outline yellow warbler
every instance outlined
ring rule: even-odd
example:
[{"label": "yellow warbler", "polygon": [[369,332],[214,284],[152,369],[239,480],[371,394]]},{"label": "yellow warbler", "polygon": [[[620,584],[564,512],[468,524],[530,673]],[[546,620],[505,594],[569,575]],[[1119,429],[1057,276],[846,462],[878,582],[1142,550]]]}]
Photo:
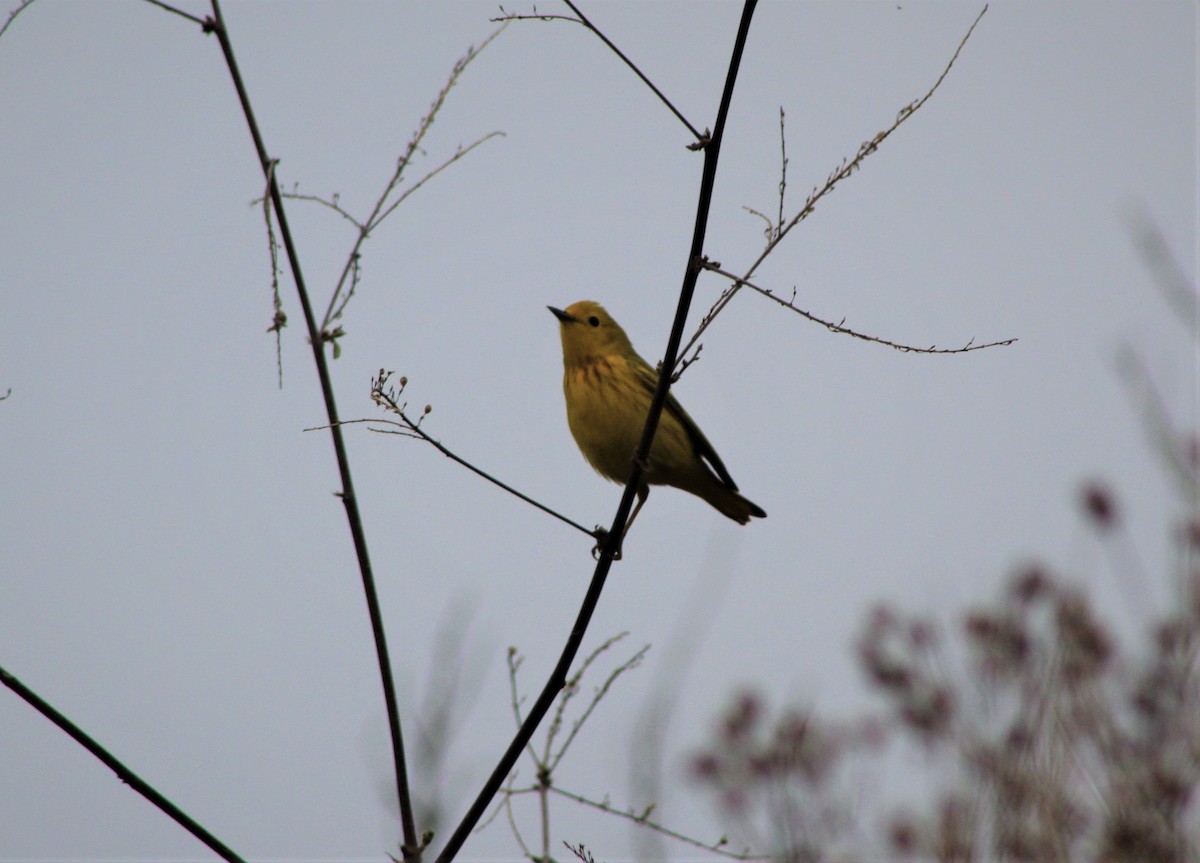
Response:
[{"label": "yellow warbler", "polygon": [[[565,369],[563,382],[569,427],[583,455],[602,476],[619,483],[627,482],[659,374],[635,351],[627,335],[599,303],[582,300],[562,309],[547,307],[559,319]],[[673,486],[701,497],[724,515],[744,525],[753,517],[767,517],[762,509],[739,494],[737,487],[712,445],[674,397],[668,394],[638,491],[639,501],[629,524],[649,494],[649,484]]]}]

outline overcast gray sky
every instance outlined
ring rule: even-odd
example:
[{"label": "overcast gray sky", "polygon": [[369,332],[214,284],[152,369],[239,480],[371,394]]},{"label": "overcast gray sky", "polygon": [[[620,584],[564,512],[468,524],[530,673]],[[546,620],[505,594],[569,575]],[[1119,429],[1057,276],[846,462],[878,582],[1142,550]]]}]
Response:
[{"label": "overcast gray sky", "polygon": [[[767,259],[758,279],[814,313],[894,341],[951,346],[1016,336],[1017,344],[960,356],[918,356],[832,334],[747,291],[717,321],[675,392],[709,436],[744,492],[771,515],[743,528],[677,490],[655,491],[611,576],[585,648],[627,629],[620,658],[651,642],[649,658],[603,702],[557,779],[565,788],[641,808],[628,777],[634,720],[665,677],[685,673],[669,728],[659,818],[711,840],[720,832],[682,772],[728,695],[745,684],[834,715],[866,706],[852,643],[871,604],[884,600],[949,619],[966,605],[990,598],[1017,564],[1040,558],[1088,585],[1125,633],[1168,605],[1169,521],[1180,507],[1114,371],[1119,345],[1140,355],[1182,428],[1197,422],[1196,346],[1156,293],[1131,241],[1130,218],[1151,218],[1194,279],[1197,253],[1196,4],[994,2],[939,92]],[[24,11],[0,41],[0,392],[13,391],[0,406],[0,661],[243,855],[258,859],[380,859],[397,849],[383,708],[369,630],[327,434],[303,431],[325,419],[290,277],[285,277],[284,389],[277,387],[267,244],[258,207],[262,177],[215,38],[145,3],[41,1]],[[621,491],[588,468],[565,427],[557,324],[544,306],[600,300],[652,362],[662,355],[685,264],[701,164],[685,130],[597,40],[577,25],[525,22],[510,26],[467,71],[434,125],[412,178],[485,133],[504,131],[414,195],[368,243],[334,378],[344,418],[375,416],[368,383],[380,366],[408,376],[411,403],[434,405],[424,427],[457,452],[586,525],[610,522]],[[519,646],[525,687],[541,687],[593,571],[587,538],[486,484],[418,442],[348,427],[347,436],[409,727],[436,664],[438,623],[462,630],[473,695],[441,782],[453,820],[495,762],[512,731],[503,651]],[[933,84],[981,5],[905,2],[763,4],[755,19],[722,153],[706,253],[735,272],[761,250],[762,222],[743,209],[776,210],[781,105],[787,113],[788,209]],[[279,179],[364,215],[457,57],[491,33],[495,4],[229,2],[224,11]],[[207,859],[207,852],[16,697],[0,694],[0,860]],[[699,128],[712,123],[740,10],[738,4],[598,3],[584,7]],[[354,240],[349,226],[324,208],[296,203],[289,208],[310,288],[321,308]],[[1084,479],[1103,476],[1117,492],[1137,566],[1116,567],[1079,518],[1074,495]],[[556,803],[554,833],[614,861],[632,854],[627,826]],[[519,852],[502,818],[466,846],[472,859],[513,859]],[[663,660],[678,631],[699,637],[686,672]],[[722,287],[705,275],[696,294],[693,322]]]}]

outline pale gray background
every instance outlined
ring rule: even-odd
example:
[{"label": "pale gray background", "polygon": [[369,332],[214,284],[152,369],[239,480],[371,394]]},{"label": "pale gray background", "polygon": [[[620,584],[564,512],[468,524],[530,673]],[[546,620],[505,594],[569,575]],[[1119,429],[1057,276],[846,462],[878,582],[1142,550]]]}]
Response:
[{"label": "pale gray background", "polygon": [[[771,515],[743,529],[681,492],[655,492],[611,578],[586,646],[625,629],[655,649],[604,703],[558,778],[564,788],[639,806],[628,780],[634,721],[663,679],[684,674],[669,732],[659,817],[711,840],[720,832],[682,770],[731,693],[745,684],[834,715],[867,705],[851,649],[868,607],[883,599],[949,619],[966,605],[992,597],[1014,566],[1038,557],[1087,582],[1125,633],[1168,604],[1169,519],[1180,509],[1114,373],[1115,349],[1126,342],[1143,357],[1183,427],[1197,417],[1195,345],[1157,296],[1131,242],[1129,216],[1150,215],[1193,277],[1196,258],[1196,6],[1192,3],[997,3],[992,6],[940,92],[768,260],[759,278],[815,312],[881,336],[928,345],[1019,336],[1018,345],[954,358],[907,355],[831,334],[751,294],[742,295],[704,338],[704,356],[677,388],[746,493]],[[382,700],[328,435],[301,431],[324,420],[292,285],[286,277],[285,389],[277,390],[266,243],[257,207],[263,181],[215,38],[146,4],[40,0],[0,39],[0,388],[14,391],[0,406],[0,661],[240,852],[254,859],[381,859],[396,846]],[[381,365],[407,375],[412,403],[435,405],[425,427],[456,451],[586,524],[610,521],[620,492],[588,469],[565,429],[557,326],[544,305],[602,300],[652,363],[662,353],[690,238],[701,157],[686,150],[687,133],[592,35],[570,24],[520,23],[502,34],[455,88],[411,177],[488,131],[506,131],[410,199],[365,249],[364,277],[333,372],[344,417],[375,416],[367,384]],[[485,484],[420,443],[354,428],[347,433],[407,715],[428,689],[438,622],[466,614],[466,666],[477,688],[443,779],[455,818],[510,738],[504,648],[519,645],[527,687],[541,686],[592,572],[588,539]],[[364,213],[457,56],[490,33],[494,3],[229,3],[227,22],[280,179]],[[980,6],[905,2],[763,4],[753,26],[722,157],[706,252],[736,270],[761,248],[761,223],[741,209],[776,207],[779,106],[787,109],[790,207],[935,80]],[[16,697],[0,692],[0,860],[207,859],[208,853]],[[585,7],[699,127],[712,122],[740,9],[736,4],[601,4]],[[314,300],[321,308],[353,237],[327,210],[296,204],[290,210]],[[1105,476],[1119,493],[1132,565],[1119,568],[1078,517],[1076,490],[1087,477]],[[555,804],[554,832],[613,861],[634,854],[626,825]],[[474,860],[519,856],[502,819],[467,846]],[[663,659],[680,628],[701,641],[685,672]],[[721,286],[706,276],[695,299],[697,318]],[[869,801],[891,787],[864,789],[863,830],[877,824]],[[699,594],[699,623],[680,619]],[[675,860],[703,855],[666,845]]]}]

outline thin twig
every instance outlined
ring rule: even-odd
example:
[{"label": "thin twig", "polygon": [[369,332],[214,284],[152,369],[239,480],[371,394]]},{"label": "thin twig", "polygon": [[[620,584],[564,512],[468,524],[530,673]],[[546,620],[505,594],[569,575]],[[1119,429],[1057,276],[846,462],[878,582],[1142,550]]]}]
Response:
[{"label": "thin twig", "polygon": [[[350,289],[346,289],[346,281],[357,269],[361,247],[374,229],[395,210],[395,204],[388,206],[389,198],[400,183],[408,167],[442,107],[450,91],[470,64],[505,29],[502,24],[477,47],[471,46],[465,55],[457,60],[448,79],[419,123],[417,129],[399,158],[393,173],[366,220],[361,223],[358,236],[348,256],[341,275],[329,300],[320,328],[323,332],[340,317],[353,292],[357,280],[351,280]],[[417,187],[480,144],[500,133],[493,132],[464,149],[460,149],[453,157],[420,180]],[[406,192],[399,200],[404,200],[415,188]]]},{"label": "thin twig", "polygon": [[781,154],[781,173],[779,185],[778,218],[777,224],[782,225],[785,202],[786,184],[786,178],[788,163],[786,148],[785,123],[785,112],[781,105],[779,113]]},{"label": "thin twig", "polygon": [[242,863],[242,858],[198,823],[127,767],[99,743],[5,669],[0,666],[0,681],[112,770],[122,782],[131,787],[222,858],[233,863]]},{"label": "thin twig", "polygon": [[[600,687],[595,690],[591,699],[579,718],[572,723],[571,729],[555,756],[549,760],[549,769],[554,770],[561,761],[572,743],[596,707],[609,690],[618,677],[624,673],[639,666],[642,660],[650,649],[650,645],[646,644],[628,659],[613,669]],[[628,634],[623,632],[621,635],[606,642],[605,647]]]},{"label": "thin twig", "polygon": [[[504,810],[508,819],[511,830],[526,858],[532,861],[540,859],[533,854],[525,842],[516,822],[515,816],[511,807],[511,797],[506,796],[503,802]],[[545,861],[545,863],[550,863],[550,861]]]},{"label": "thin twig", "polygon": [[[523,722],[520,711],[520,705],[524,699],[520,696],[517,681],[517,675],[524,658],[518,652],[516,647],[510,646],[506,655],[509,675],[511,704],[518,730]],[[531,759],[537,764],[538,756],[530,741],[526,747]]]},{"label": "thin twig", "polygon": [[773,234],[760,254],[741,277],[735,277],[734,283],[723,291],[705,316],[681,353],[686,354],[716,317],[755,273],[757,269],[789,232],[813,212],[818,202],[828,194],[842,181],[858,170],[864,160],[878,150],[879,145],[923,106],[938,89],[947,76],[979,22],[988,9],[986,4],[970,26],[934,84],[920,98],[901,109],[892,124],[868,141],[861,144],[854,158],[848,161],[844,159],[839,167],[830,173],[822,187],[813,191],[796,215],[785,225],[781,223],[776,225]]},{"label": "thin twig", "polygon": [[595,801],[583,795],[568,791],[556,786],[551,786],[549,791],[579,803],[609,814],[619,816],[670,838],[730,859],[741,860],[763,860],[771,858],[764,856],[751,854],[748,850],[741,852],[728,851],[722,846],[728,843],[724,836],[711,844],[675,831],[649,819],[647,811],[640,813],[618,809],[603,801]]},{"label": "thin twig", "polygon": [[[381,369],[379,374],[372,384],[371,397],[373,401],[401,418],[401,423],[380,419],[364,420],[368,422],[381,422],[400,426],[408,436],[416,437],[431,445],[445,456],[513,495],[595,539],[600,539],[600,531],[589,529],[512,487],[461,457],[430,436],[419,427],[422,418],[430,412],[427,408],[421,419],[413,421],[404,410],[405,406],[397,402],[398,392],[387,389],[387,379],[393,373]],[[406,378],[401,378],[401,392],[406,382]]]},{"label": "thin twig", "polygon": [[32,4],[33,0],[22,0],[16,8],[10,12],[3,26],[0,26],[0,36],[1,38],[19,14]]},{"label": "thin twig", "polygon": [[371,228],[375,227],[392,213],[403,202],[426,183],[451,165],[467,155],[476,148],[492,138],[499,137],[506,137],[506,133],[497,130],[484,135],[465,147],[460,146],[453,154],[407,189],[371,223]]},{"label": "thin twig", "polygon": [[547,21],[561,21],[579,24],[592,32],[626,64],[690,132],[698,145],[707,139],[706,135],[698,131],[649,78],[610,40],[587,18],[571,0],[562,0],[578,17],[553,14],[509,14],[501,7],[502,16],[490,19],[494,22],[502,22],[528,20]]},{"label": "thin twig", "polygon": [[278,387],[283,389],[282,353],[281,344],[282,332],[287,322],[287,316],[283,309],[283,305],[279,287],[279,278],[280,270],[278,258],[279,245],[274,231],[270,201],[269,189],[278,161],[272,160],[269,170],[266,190],[261,200],[264,222],[266,226],[271,273],[271,284],[274,313],[271,327],[266,331],[275,333]]},{"label": "thin twig", "polygon": [[281,195],[286,200],[296,200],[316,203],[324,206],[332,210],[346,220],[350,222],[361,232],[365,229],[363,224],[341,206],[336,193],[332,198],[328,199],[315,195],[303,194],[296,192],[286,192]]},{"label": "thin twig", "polygon": [[317,326],[271,158],[268,154],[237,64],[230,38],[221,13],[219,0],[212,0],[213,16],[203,24],[208,31],[216,34],[253,139],[260,164],[269,186],[270,197],[301,305],[328,418],[342,489],[340,493],[354,545],[375,644],[393,751],[393,764],[403,836],[402,856],[410,863],[419,860],[421,845],[416,829],[408,783],[403,742],[394,681],[381,612],[363,526],[341,429],[321,331]]},{"label": "thin twig", "polygon": [[933,354],[955,354],[971,352],[987,348],[1010,345],[1018,341],[1016,337],[977,345],[972,338],[963,346],[955,348],[940,348],[935,345],[924,347],[900,343],[854,330],[845,326],[843,320],[836,323],[816,316],[795,305],[795,291],[791,299],[785,300],[776,295],[771,289],[761,287],[724,270],[712,263],[706,263],[705,268],[743,286],[749,288],[807,319],[823,326],[835,333],[844,334],[866,341],[890,347],[902,352]]},{"label": "thin twig", "polygon": [[655,392],[650,404],[644,430],[633,460],[633,466],[610,529],[602,543],[592,579],[560,658],[524,722],[436,859],[436,863],[448,863],[455,858],[473,828],[485,811],[556,699],[587,630],[622,538],[624,530],[667,396],[678,351],[699,272],[721,145],[738,72],[757,0],[746,0],[736,36],[711,139],[704,148],[704,162],[692,242],[676,312]]},{"label": "thin twig", "polygon": [[541,771],[549,774],[557,765],[562,753],[552,760],[550,755],[554,739],[562,725],[565,711],[570,702],[579,691],[580,682],[594,661],[615,644],[628,636],[628,632],[624,631],[606,640],[588,655],[574,674],[565,683],[562,689],[557,709],[547,731],[543,757],[534,759]]},{"label": "thin twig", "polygon": [[186,11],[178,8],[160,0],[144,0],[148,3],[173,14],[180,16],[197,24],[204,28],[207,26],[205,20]]}]

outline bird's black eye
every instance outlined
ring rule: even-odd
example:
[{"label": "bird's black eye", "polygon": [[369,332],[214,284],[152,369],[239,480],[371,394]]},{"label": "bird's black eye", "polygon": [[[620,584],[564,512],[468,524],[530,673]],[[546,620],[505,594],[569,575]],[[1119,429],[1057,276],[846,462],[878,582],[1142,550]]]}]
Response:
[{"label": "bird's black eye", "polygon": [[591,326],[596,327],[600,326],[600,321],[598,317],[593,315],[588,318],[588,322]]}]

